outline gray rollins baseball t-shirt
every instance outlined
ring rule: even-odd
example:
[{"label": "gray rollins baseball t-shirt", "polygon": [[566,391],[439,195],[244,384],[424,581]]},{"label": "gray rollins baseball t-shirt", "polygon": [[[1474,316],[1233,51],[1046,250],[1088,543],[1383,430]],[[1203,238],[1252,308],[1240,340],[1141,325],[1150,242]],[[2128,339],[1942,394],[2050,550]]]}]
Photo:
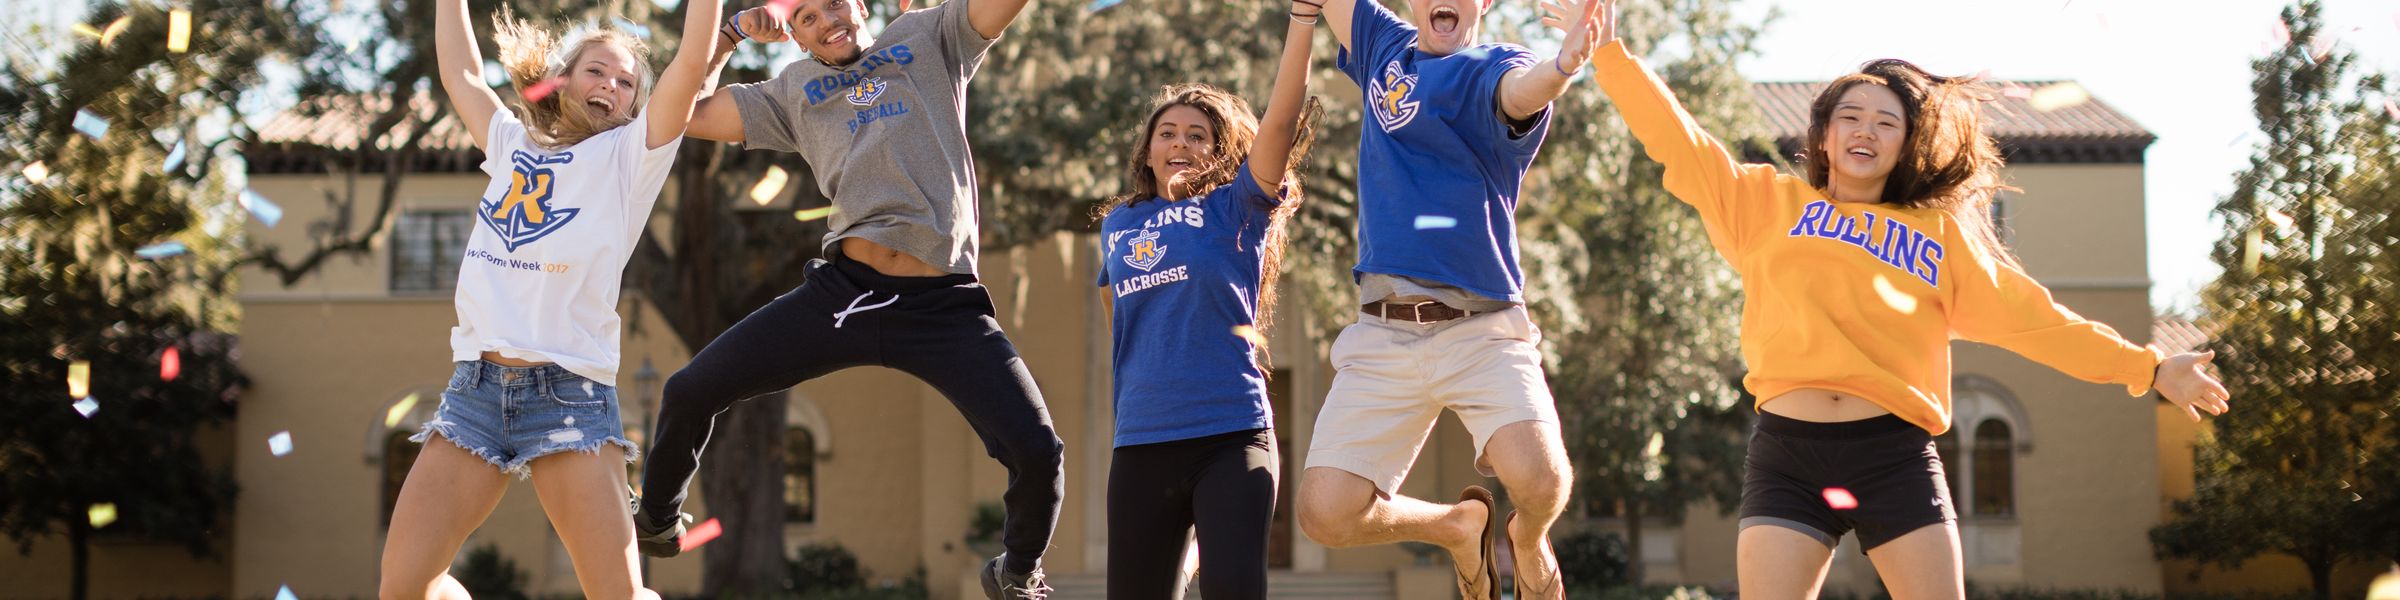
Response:
[{"label": "gray rollins baseball t-shirt", "polygon": [[906,13],[893,20],[857,62],[837,69],[810,58],[792,62],[775,78],[761,83],[726,85],[739,111],[747,147],[798,153],[812,167],[822,192],[835,206],[824,243],[830,253],[838,240],[854,237],[870,240],[956,274],[976,274],[978,251],[977,180],[963,127],[966,87],[992,44],[971,26],[965,0],[951,0],[936,6]]}]

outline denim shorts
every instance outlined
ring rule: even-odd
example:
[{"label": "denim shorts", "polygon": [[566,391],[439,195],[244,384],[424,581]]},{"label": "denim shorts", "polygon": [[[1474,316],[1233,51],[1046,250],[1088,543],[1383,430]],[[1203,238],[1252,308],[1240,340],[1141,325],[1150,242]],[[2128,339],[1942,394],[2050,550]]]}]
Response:
[{"label": "denim shorts", "polygon": [[596,454],[605,443],[623,447],[628,464],[637,458],[638,448],[624,437],[615,388],[584,378],[556,365],[515,368],[480,360],[457,362],[434,419],[410,439],[422,443],[435,433],[490,463],[505,474],[530,477],[530,461],[565,450]]}]

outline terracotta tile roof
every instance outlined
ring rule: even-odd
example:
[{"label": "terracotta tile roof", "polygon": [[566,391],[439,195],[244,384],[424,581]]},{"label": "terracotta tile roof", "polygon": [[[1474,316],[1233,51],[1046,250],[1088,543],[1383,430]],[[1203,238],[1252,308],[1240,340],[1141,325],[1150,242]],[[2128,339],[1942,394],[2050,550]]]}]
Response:
[{"label": "terracotta tile roof", "polygon": [[[2156,139],[2154,135],[2098,98],[2046,112],[2035,109],[2028,99],[2004,97],[1986,106],[1987,132],[1999,142],[2011,162],[2084,163],[2142,163],[2142,151]],[[1752,87],[1767,129],[1787,157],[1797,153],[1808,124],[1808,106],[1828,82],[1758,82]],[[2041,90],[2054,85],[2074,86],[2080,91],[2080,85],[2072,81],[2016,81],[2030,90]],[[1994,86],[2011,83],[1994,81]]]},{"label": "terracotta tile roof", "polygon": [[[387,96],[347,96],[316,99],[272,117],[258,129],[258,144],[243,148],[251,173],[322,172],[328,153],[356,150],[362,139],[374,139],[378,149],[388,150],[405,140],[419,124],[439,113],[435,95],[421,94],[411,102],[415,115],[392,127],[389,135],[376,138],[365,131],[377,116],[390,109],[391,99]],[[434,122],[409,170],[423,172],[455,172],[475,170],[484,158],[459,120],[443,112],[441,120]],[[368,171],[380,171],[381,163],[365,164]]]}]

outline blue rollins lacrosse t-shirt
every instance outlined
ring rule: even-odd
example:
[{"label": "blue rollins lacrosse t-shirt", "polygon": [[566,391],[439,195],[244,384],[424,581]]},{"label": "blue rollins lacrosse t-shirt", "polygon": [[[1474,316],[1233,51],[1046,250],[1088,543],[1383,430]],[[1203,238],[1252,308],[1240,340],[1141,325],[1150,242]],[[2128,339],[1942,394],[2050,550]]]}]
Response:
[{"label": "blue rollins lacrosse t-shirt", "polygon": [[1233,331],[1237,326],[1254,325],[1261,277],[1263,243],[1271,213],[1281,200],[1260,189],[1245,163],[1232,181],[1194,199],[1170,202],[1155,198],[1118,207],[1103,220],[1099,281],[1113,300],[1115,447],[1159,443],[1272,426],[1264,375],[1252,360],[1253,344]]},{"label": "blue rollins lacrosse t-shirt", "polygon": [[1547,131],[1551,111],[1545,108],[1526,132],[1513,134],[1497,101],[1499,83],[1510,70],[1535,67],[1541,62],[1527,48],[1506,44],[1482,44],[1442,57],[1416,50],[1417,30],[1374,0],[1356,0],[1349,47],[1338,57],[1338,64],[1362,89],[1368,112],[1359,150],[1359,261],[1354,274],[1377,273],[1407,276],[1448,284],[1488,298],[1524,303],[1523,275],[1519,265],[1514,216],[1522,180]]}]

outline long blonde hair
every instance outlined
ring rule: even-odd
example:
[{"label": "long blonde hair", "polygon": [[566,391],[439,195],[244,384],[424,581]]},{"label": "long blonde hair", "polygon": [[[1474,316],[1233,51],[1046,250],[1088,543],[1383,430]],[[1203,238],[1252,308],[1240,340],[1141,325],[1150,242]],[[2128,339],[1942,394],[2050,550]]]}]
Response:
[{"label": "long blonde hair", "polygon": [[[516,17],[505,5],[494,17],[494,40],[498,50],[498,60],[519,92],[507,100],[527,127],[527,133],[537,145],[553,149],[571,146],[595,135],[630,123],[645,103],[654,78],[649,62],[648,44],[625,32],[603,24],[566,42],[550,31]],[[601,45],[615,45],[632,56],[637,77],[633,102],[623,116],[597,119],[584,110],[565,110],[567,94],[555,91],[536,100],[527,101],[521,92],[554,78],[562,80],[569,75],[573,62],[587,49]]]},{"label": "long blonde hair", "polygon": [[[1163,112],[1178,105],[1197,109],[1208,119],[1215,134],[1211,159],[1177,182],[1176,197],[1192,198],[1233,182],[1241,164],[1250,152],[1260,124],[1244,98],[1208,84],[1185,83],[1166,86],[1151,100],[1152,109],[1141,133],[1135,136],[1127,170],[1131,191],[1108,200],[1095,209],[1095,220],[1103,219],[1112,211],[1131,204],[1164,197],[1161,183],[1148,166],[1150,136]],[[1302,109],[1279,193],[1286,200],[1271,212],[1262,243],[1262,265],[1254,327],[1263,336],[1271,329],[1273,310],[1278,298],[1276,286],[1289,236],[1287,224],[1302,202],[1303,187],[1300,172],[1313,142],[1315,125],[1323,110],[1317,98],[1311,96]],[[1271,365],[1266,345],[1260,342],[1260,361]]]}]

